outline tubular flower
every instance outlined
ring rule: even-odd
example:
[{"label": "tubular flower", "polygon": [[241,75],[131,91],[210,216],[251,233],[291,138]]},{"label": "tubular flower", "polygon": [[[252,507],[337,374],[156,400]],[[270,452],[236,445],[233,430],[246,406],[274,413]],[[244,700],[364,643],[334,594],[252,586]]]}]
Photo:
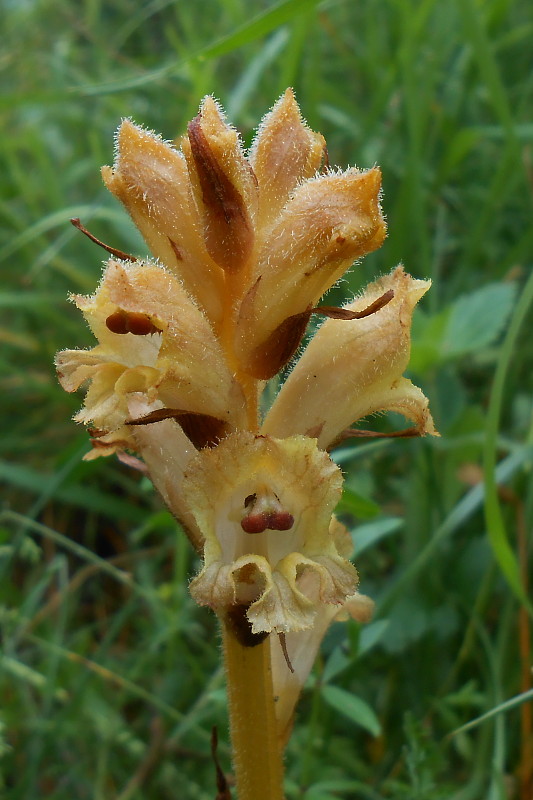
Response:
[{"label": "tubular flower", "polygon": [[[156,260],[114,256],[107,262],[101,284],[93,297],[74,297],[99,343],[92,350],[66,350],[57,355],[59,378],[67,392],[89,383],[84,406],[75,419],[91,426],[93,449],[88,457],[133,451],[140,457],[164,500],[182,522],[205,562],[189,588],[195,600],[214,609],[246,644],[253,644],[273,632],[285,634],[294,645],[294,662],[300,684],[328,623],[341,612],[367,620],[372,602],[357,594],[358,577],[345,549],[349,534],[333,514],[342,490],[342,474],[327,452],[356,420],[377,411],[395,410],[412,421],[417,434],[435,433],[425,396],[402,376],[409,358],[411,314],[430,283],[413,279],[400,268],[370,286],[358,299],[342,308],[316,307],[321,297],[357,259],[382,245],[386,229],[380,206],[380,170],[334,172],[325,167],[325,141],[303,122],[291,89],[286,92],[262,122],[248,156],[215,100],[207,96],[178,149],[126,119],[118,130],[115,166],[102,169],[106,185],[128,210]],[[313,313],[329,316],[310,342],[261,423],[258,400],[266,380],[277,375],[294,357]]]}]

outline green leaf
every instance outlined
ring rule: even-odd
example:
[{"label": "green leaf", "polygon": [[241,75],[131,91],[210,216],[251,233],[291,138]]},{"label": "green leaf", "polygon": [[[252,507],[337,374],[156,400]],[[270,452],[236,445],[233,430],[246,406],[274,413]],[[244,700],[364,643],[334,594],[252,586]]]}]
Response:
[{"label": "green leaf", "polygon": [[57,485],[56,475],[43,473],[30,468],[6,461],[0,461],[0,479],[12,486],[18,487],[35,494],[39,497],[45,496],[49,498],[53,497],[64,503],[96,513],[101,513],[112,518],[138,523],[144,519],[148,514],[147,510],[139,507],[135,504],[114,496],[108,491],[103,491],[95,487],[85,484],[71,484]]},{"label": "green leaf", "polygon": [[322,688],[321,695],[328,704],[334,709],[356,724],[362,727],[374,736],[380,735],[381,729],[380,723],[373,709],[364,701],[360,698],[338,687],[329,685]]},{"label": "green leaf", "polygon": [[376,516],[380,511],[380,507],[374,501],[369,498],[365,497],[351,489],[345,486],[343,492],[342,498],[337,509],[337,513],[348,513],[360,519],[368,519]]},{"label": "green leaf", "polygon": [[487,427],[484,456],[485,489],[484,508],[489,541],[496,559],[509,585],[517,597],[526,607],[533,616],[533,608],[526,594],[525,588],[522,582],[520,566],[510,542],[499,498],[497,473],[498,435],[507,373],[515,351],[516,341],[533,302],[533,273],[531,273],[518,301],[511,323],[500,353],[492,388],[487,418]]},{"label": "green leaf", "polygon": [[409,371],[419,375],[440,362],[442,342],[450,314],[450,308],[446,308],[434,315],[427,315],[418,310],[413,318],[411,355],[409,362]]},{"label": "green leaf", "polygon": [[472,729],[489,720],[501,714],[506,713],[526,702],[531,702],[533,699],[533,688],[527,691],[515,696],[504,702],[500,703],[487,712],[476,718],[471,720],[453,731],[449,735],[450,737]]},{"label": "green leaf", "polygon": [[390,620],[388,619],[379,619],[361,628],[359,643],[358,657],[372,649],[376,645],[377,645],[389,628]]},{"label": "green leaf", "polygon": [[354,540],[355,554],[357,558],[367,549],[373,546],[383,538],[399,530],[404,525],[404,521],[398,517],[390,517],[388,518],[382,518],[366,524],[356,527],[352,534]]},{"label": "green leaf", "polygon": [[462,296],[453,304],[441,345],[441,356],[445,359],[454,358],[475,352],[492,344],[502,332],[512,310],[516,294],[516,283],[491,283],[472,293]]},{"label": "green leaf", "polygon": [[171,62],[159,68],[149,71],[144,70],[141,74],[135,74],[119,80],[76,87],[75,91],[85,95],[112,93],[140,87],[152,83],[158,82],[178,74],[182,69],[184,64],[193,59],[204,60],[213,59],[234,51],[266,35],[275,29],[290,22],[300,14],[310,11],[318,4],[319,0],[283,0],[262,11],[228,33],[183,59],[177,60],[173,58]]}]

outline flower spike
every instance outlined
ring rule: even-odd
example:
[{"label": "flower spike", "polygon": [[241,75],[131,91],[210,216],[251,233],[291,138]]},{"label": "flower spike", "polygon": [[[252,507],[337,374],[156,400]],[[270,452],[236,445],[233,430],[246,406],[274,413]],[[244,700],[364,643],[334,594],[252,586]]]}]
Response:
[{"label": "flower spike", "polygon": [[[118,128],[114,166],[101,169],[105,184],[127,209],[154,257],[137,258],[105,245],[111,255],[94,296],[73,298],[98,342],[91,350],[65,350],[55,356],[59,379],[66,392],[87,386],[84,404],[74,419],[88,426],[92,448],[86,459],[117,454],[121,461],[149,475],[161,497],[180,522],[203,563],[188,587],[194,600],[213,609],[222,621],[228,677],[235,739],[251,756],[236,761],[237,783],[246,788],[245,800],[282,797],[279,743],[287,741],[296,701],[328,626],[336,619],[370,620],[373,603],[358,591],[359,575],[350,560],[352,537],[333,513],[342,493],[342,474],[327,452],[340,441],[374,432],[350,426],[367,416],[385,410],[400,411],[412,425],[394,436],[436,434],[426,398],[404,375],[409,360],[411,320],[414,308],[431,284],[411,278],[401,267],[370,285],[362,295],[341,308],[320,304],[321,297],[359,259],[381,246],[387,231],[380,204],[380,169],[330,171],[324,138],[306,125],[290,88],[264,118],[248,155],[215,99],[206,96],[177,147],[126,119]],[[264,381],[276,376],[296,355],[312,313],[327,317],[305,348],[263,419],[259,410]],[[257,751],[266,753],[265,763],[276,762],[268,779],[256,773]],[[254,766],[243,778],[241,766],[249,761]],[[242,683],[250,692],[240,697]],[[260,693],[253,681],[263,681]]]}]

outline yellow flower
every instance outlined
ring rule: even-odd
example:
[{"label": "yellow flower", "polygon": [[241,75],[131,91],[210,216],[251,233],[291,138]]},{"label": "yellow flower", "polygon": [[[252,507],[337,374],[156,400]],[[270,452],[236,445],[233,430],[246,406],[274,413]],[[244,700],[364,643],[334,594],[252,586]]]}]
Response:
[{"label": "yellow flower", "polygon": [[[287,90],[263,121],[248,156],[214,100],[207,96],[178,149],[126,119],[119,128],[114,168],[103,167],[104,183],[124,203],[156,260],[110,258],[94,297],[74,297],[99,343],[91,350],[66,350],[56,356],[61,385],[70,392],[89,382],[84,407],[75,418],[91,426],[93,449],[88,457],[132,450],[139,454],[164,500],[183,523],[205,563],[189,587],[194,598],[222,616],[244,643],[254,644],[272,631],[289,636],[296,679],[300,685],[328,623],[344,610],[361,620],[368,618],[372,602],[357,594],[358,575],[348,559],[347,532],[333,515],[342,490],[342,474],[327,452],[357,420],[376,411],[395,410],[412,421],[418,434],[435,433],[425,396],[402,376],[409,359],[411,314],[430,283],[411,279],[400,266],[342,309],[316,306],[322,296],[356,260],[382,245],[386,229],[380,207],[380,170],[333,172],[326,166],[325,141],[304,123],[291,90]],[[308,344],[262,422],[258,401],[265,383],[293,359],[313,312],[329,317]],[[282,716],[289,718],[292,701],[287,700]],[[280,672],[273,659],[274,678]]]},{"label": "yellow flower", "polygon": [[214,449],[203,451],[185,471],[184,496],[205,536],[204,567],[190,585],[191,593],[199,602],[217,609],[230,609],[233,604],[245,605],[253,633],[286,632],[311,627],[318,607],[324,603],[338,604],[355,591],[357,579],[354,567],[338,553],[330,528],[333,512],[342,492],[342,475],[326,453],[317,449],[315,440],[297,436],[279,439],[241,432],[229,436]]},{"label": "yellow flower", "polygon": [[399,266],[395,271],[370,285],[362,295],[344,308],[350,311],[363,311],[388,292],[392,292],[392,299],[380,310],[361,319],[347,320],[328,319],[315,334],[283,386],[267,415],[262,428],[263,432],[284,436],[299,433],[316,436],[320,447],[329,448],[353,422],[378,411],[397,411],[414,423],[419,435],[436,434],[425,395],[407,379],[402,377],[409,360],[411,319],[414,307],[430,286],[430,281],[414,280]]}]

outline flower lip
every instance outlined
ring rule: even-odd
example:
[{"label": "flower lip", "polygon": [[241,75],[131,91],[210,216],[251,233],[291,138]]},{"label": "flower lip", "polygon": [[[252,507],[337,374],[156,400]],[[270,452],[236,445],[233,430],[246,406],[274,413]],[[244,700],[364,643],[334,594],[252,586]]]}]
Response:
[{"label": "flower lip", "polygon": [[357,572],[338,550],[330,529],[333,510],[340,496],[342,477],[339,469],[324,452],[317,449],[316,441],[302,436],[278,439],[239,430],[228,436],[214,449],[201,451],[188,466],[183,485],[185,499],[192,509],[205,540],[203,568],[190,584],[190,592],[200,604],[209,605],[223,615],[236,603],[249,604],[246,614],[254,633],[298,630],[311,626],[320,603],[339,604],[357,588]]}]

